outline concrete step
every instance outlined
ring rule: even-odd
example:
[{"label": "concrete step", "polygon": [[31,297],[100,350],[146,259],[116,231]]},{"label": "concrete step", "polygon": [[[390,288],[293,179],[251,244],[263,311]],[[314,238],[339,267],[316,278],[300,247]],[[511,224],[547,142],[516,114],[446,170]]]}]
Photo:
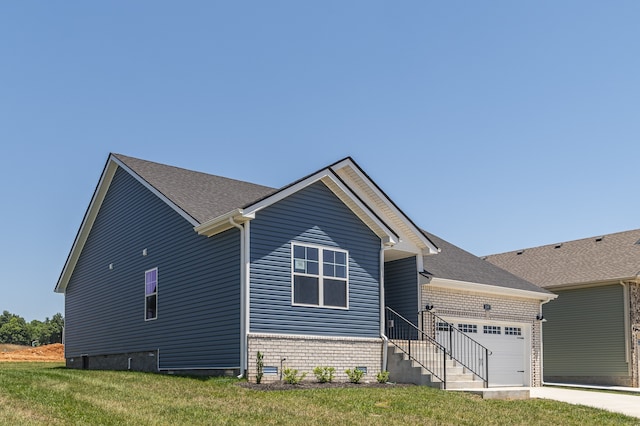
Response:
[{"label": "concrete step", "polygon": [[478,380],[474,380],[468,381],[469,380],[452,381],[447,378],[446,390],[474,389],[480,389],[484,388],[483,382]]},{"label": "concrete step", "polygon": [[[388,367],[392,381],[425,385],[442,389],[443,385],[441,381],[433,376],[428,370],[423,367],[401,350],[390,345],[388,352],[389,358]],[[454,360],[447,360],[446,365],[447,389],[479,389],[483,388],[484,384]]]}]

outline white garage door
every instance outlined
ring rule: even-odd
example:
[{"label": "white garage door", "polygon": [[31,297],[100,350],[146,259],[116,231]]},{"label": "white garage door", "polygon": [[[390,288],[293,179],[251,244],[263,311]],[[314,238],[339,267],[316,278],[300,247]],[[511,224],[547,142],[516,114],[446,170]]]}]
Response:
[{"label": "white garage door", "polygon": [[[527,338],[526,327],[517,324],[473,322],[462,320],[458,321],[450,320],[455,327],[463,331],[470,337],[490,350],[492,354],[489,357],[489,386],[525,386],[525,375],[528,370],[527,366],[528,358],[525,351]],[[446,328],[439,324],[437,333],[439,342],[447,346],[448,334]]]}]

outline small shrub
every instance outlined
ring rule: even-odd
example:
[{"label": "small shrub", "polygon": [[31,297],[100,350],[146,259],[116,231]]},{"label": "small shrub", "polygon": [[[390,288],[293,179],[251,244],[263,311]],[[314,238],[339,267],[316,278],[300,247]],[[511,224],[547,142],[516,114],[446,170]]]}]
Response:
[{"label": "small shrub", "polygon": [[350,383],[358,384],[362,378],[364,374],[364,372],[363,371],[356,368],[352,369],[354,370],[349,369],[345,370],[345,372],[349,378]]},{"label": "small shrub", "polygon": [[389,372],[387,371],[380,371],[376,376],[376,381],[377,379],[378,383],[387,383],[389,380]]},{"label": "small shrub", "polygon": [[263,354],[259,351],[258,350],[256,357],[256,383],[259,384],[261,383],[261,380],[263,376],[263,367],[264,369]]},{"label": "small shrub", "polygon": [[286,383],[295,385],[300,383],[306,376],[306,372],[299,375],[297,369],[284,368],[283,372],[283,379]]},{"label": "small shrub", "polygon": [[319,383],[331,383],[334,377],[335,369],[334,367],[329,367],[319,366],[314,368],[313,372],[317,379]]}]

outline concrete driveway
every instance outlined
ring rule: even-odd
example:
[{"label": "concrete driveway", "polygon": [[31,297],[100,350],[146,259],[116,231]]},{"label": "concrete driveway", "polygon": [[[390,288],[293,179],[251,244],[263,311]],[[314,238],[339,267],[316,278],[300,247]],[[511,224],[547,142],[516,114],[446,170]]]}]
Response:
[{"label": "concrete driveway", "polygon": [[[569,389],[547,386],[543,387],[534,387],[530,388],[530,397],[535,398],[548,399],[560,401],[572,404],[589,406],[640,418],[640,392],[636,395]],[[623,390],[619,388],[615,390]],[[634,391],[638,391],[637,387]]]}]

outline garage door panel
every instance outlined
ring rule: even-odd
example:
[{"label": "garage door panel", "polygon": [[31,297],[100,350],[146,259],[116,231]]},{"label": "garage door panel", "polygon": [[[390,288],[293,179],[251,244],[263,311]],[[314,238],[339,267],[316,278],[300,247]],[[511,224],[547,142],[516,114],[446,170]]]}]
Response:
[{"label": "garage door panel", "polygon": [[[469,325],[473,324],[477,325],[477,333],[467,333],[468,336],[487,348],[492,353],[489,357],[489,386],[523,386],[525,382],[526,363],[528,359],[525,352],[526,347],[525,328],[511,324],[504,325],[495,323],[473,322],[464,321],[464,325],[457,321],[451,321],[456,327],[469,330]],[[440,330],[437,335],[438,341],[448,347],[448,333]],[[458,327],[462,324],[466,327]]]}]

